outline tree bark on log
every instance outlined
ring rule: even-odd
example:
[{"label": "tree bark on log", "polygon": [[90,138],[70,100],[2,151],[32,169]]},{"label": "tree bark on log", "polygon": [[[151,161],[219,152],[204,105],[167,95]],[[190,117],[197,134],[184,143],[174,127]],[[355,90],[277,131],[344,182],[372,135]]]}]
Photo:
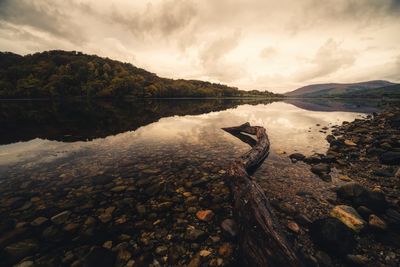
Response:
[{"label": "tree bark on log", "polygon": [[[247,123],[236,127],[222,128],[250,145],[252,149],[234,161],[230,166],[228,170],[228,183],[232,192],[234,200],[234,215],[239,227],[239,240],[241,259],[245,266],[264,267],[293,267],[304,266],[283,235],[280,233],[273,215],[270,204],[262,189],[252,178],[250,174],[258,168],[268,156],[270,144],[265,128],[258,126],[251,126]],[[248,135],[242,134],[244,133],[257,136],[257,142]]]}]

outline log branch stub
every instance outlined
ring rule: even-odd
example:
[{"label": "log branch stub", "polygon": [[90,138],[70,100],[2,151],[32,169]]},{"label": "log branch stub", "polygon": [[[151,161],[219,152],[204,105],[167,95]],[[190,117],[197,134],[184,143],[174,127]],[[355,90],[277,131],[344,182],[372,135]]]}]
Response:
[{"label": "log branch stub", "polygon": [[[241,140],[249,144],[252,148],[233,162],[230,166],[227,173],[227,182],[230,187],[234,200],[234,213],[235,219],[239,226],[239,240],[241,259],[246,266],[263,267],[293,267],[304,266],[302,262],[298,257],[278,228],[269,202],[263,190],[254,180],[250,175],[253,172],[260,166],[267,157],[269,153],[270,143],[265,128],[258,126],[251,126],[249,122],[236,127],[222,128],[226,131],[237,137]],[[257,141],[252,138],[245,134],[256,135]]]}]

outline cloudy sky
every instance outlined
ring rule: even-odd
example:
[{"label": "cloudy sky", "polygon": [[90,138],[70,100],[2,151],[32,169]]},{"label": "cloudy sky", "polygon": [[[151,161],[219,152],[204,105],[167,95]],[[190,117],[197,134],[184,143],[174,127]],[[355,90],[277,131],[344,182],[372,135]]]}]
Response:
[{"label": "cloudy sky", "polygon": [[256,89],[284,92],[311,83],[338,82],[353,82],[377,79],[385,79],[400,83],[400,0],[282,0],[278,1],[258,0],[117,0],[0,0],[0,50],[25,54],[52,49],[75,50],[128,62],[164,77],[208,80],[228,84],[245,90]]}]

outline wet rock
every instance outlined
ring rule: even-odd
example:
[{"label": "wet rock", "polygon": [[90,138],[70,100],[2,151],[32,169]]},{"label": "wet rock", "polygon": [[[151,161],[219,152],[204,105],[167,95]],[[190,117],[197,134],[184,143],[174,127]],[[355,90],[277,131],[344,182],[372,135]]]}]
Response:
[{"label": "wet rock", "polygon": [[26,203],[26,199],[22,197],[13,197],[8,199],[2,204],[6,207],[9,207],[11,209],[17,209],[21,207]]},{"label": "wet rock", "polygon": [[385,222],[377,216],[373,214],[372,213],[369,217],[369,226],[374,229],[377,230],[386,230],[387,226]]},{"label": "wet rock", "polygon": [[333,155],[325,155],[327,156],[322,156],[321,158],[321,162],[326,163],[335,163],[337,160],[335,156]]},{"label": "wet rock", "polygon": [[157,174],[161,172],[161,170],[157,168],[150,168],[142,170],[143,173],[148,174]]},{"label": "wet rock", "polygon": [[397,211],[393,209],[389,208],[390,209],[387,209],[385,214],[387,219],[388,224],[393,228],[397,230],[400,230],[400,212]]},{"label": "wet rock", "polygon": [[316,174],[319,175],[326,173],[329,173],[330,171],[330,167],[329,165],[324,163],[320,163],[320,164],[313,165],[311,168],[311,171]]},{"label": "wet rock", "polygon": [[199,220],[207,222],[211,221],[214,216],[214,215],[213,211],[209,210],[201,210],[196,213],[196,216]]},{"label": "wet rock", "polygon": [[378,156],[384,153],[385,151],[386,150],[379,148],[374,147],[367,149],[367,156]]},{"label": "wet rock", "polygon": [[69,217],[71,213],[71,212],[67,210],[68,211],[64,211],[52,217],[51,216],[51,221],[56,224],[63,224]]},{"label": "wet rock", "polygon": [[102,214],[97,218],[103,223],[107,223],[111,221],[112,219],[112,215],[108,213],[104,213]]},{"label": "wet rock", "polygon": [[351,229],[350,229],[344,224],[339,220],[335,218],[325,218],[323,219],[319,219],[313,222],[310,227],[310,234],[314,243],[321,247],[325,251],[335,254],[344,255],[350,253],[354,248],[356,243],[354,235]]},{"label": "wet rock", "polygon": [[291,216],[293,216],[297,214],[297,211],[295,207],[291,204],[287,202],[280,202],[271,201],[271,204],[279,210],[279,211]]},{"label": "wet rock", "polygon": [[40,226],[47,222],[48,220],[47,218],[43,217],[39,217],[37,218],[31,222],[31,225],[34,226]]},{"label": "wet rock", "polygon": [[185,238],[188,240],[193,241],[199,241],[203,240],[207,237],[207,233],[202,230],[193,228],[192,229],[188,229],[186,232]]},{"label": "wet rock", "polygon": [[292,231],[293,233],[297,233],[296,234],[300,232],[300,228],[297,223],[296,223],[292,221],[290,221],[287,225],[288,229]]},{"label": "wet rock", "polygon": [[155,252],[160,255],[162,255],[162,256],[167,254],[168,252],[168,247],[166,246],[160,246],[156,248]]},{"label": "wet rock", "polygon": [[295,220],[300,224],[304,226],[309,226],[312,222],[309,217],[308,217],[304,214],[298,214],[295,216]]},{"label": "wet rock", "polygon": [[200,256],[203,257],[209,257],[207,256],[211,255],[212,252],[208,250],[201,250],[199,253]]},{"label": "wet rock", "polygon": [[143,205],[137,205],[136,208],[137,212],[142,215],[146,213],[146,207]]},{"label": "wet rock", "polygon": [[347,146],[350,146],[353,147],[358,145],[351,140],[346,140],[348,139],[344,140],[344,144]]},{"label": "wet rock", "polygon": [[334,266],[332,262],[331,257],[329,255],[322,251],[317,251],[315,255],[316,258],[319,265],[319,266],[326,267],[330,267]]},{"label": "wet rock", "polygon": [[108,249],[101,247],[94,247],[85,258],[85,266],[90,267],[105,267],[114,266],[114,264],[116,260],[116,253]]},{"label": "wet rock", "polygon": [[304,159],[304,163],[305,162],[309,164],[317,164],[321,162],[321,157],[317,155],[313,155],[311,156],[307,157]]},{"label": "wet rock", "polygon": [[15,227],[16,223],[15,219],[5,218],[0,221],[0,234],[1,234],[5,233],[11,230]]},{"label": "wet rock", "polygon": [[145,193],[150,196],[154,196],[162,191],[164,187],[164,183],[156,183],[150,186],[145,189]]},{"label": "wet rock", "polygon": [[199,267],[201,264],[201,258],[199,254],[197,254],[193,256],[190,261],[187,267]]},{"label": "wet rock", "polygon": [[168,254],[168,262],[172,265],[177,265],[175,264],[179,261],[180,255],[185,255],[186,253],[186,252],[185,248],[181,245],[175,244],[169,249]]},{"label": "wet rock", "polygon": [[322,180],[326,182],[330,182],[332,181],[332,177],[328,174],[324,173],[326,174],[322,174],[318,176],[322,179],[320,180]]},{"label": "wet rock", "polygon": [[392,172],[389,171],[384,169],[377,169],[379,170],[374,170],[374,175],[381,177],[391,177],[393,176]]},{"label": "wet rock", "polygon": [[33,261],[29,261],[29,260],[27,261],[23,261],[15,265],[14,267],[32,267],[34,266],[34,262]]},{"label": "wet rock", "polygon": [[340,175],[339,178],[340,180],[348,182],[351,182],[352,180],[349,176],[345,175]]},{"label": "wet rock", "polygon": [[357,208],[357,212],[365,219],[365,218],[367,219],[369,218],[369,214],[370,215],[374,212],[368,208],[364,206],[360,206]]},{"label": "wet rock", "polygon": [[400,168],[398,168],[395,174],[395,177],[400,179]]},{"label": "wet rock", "polygon": [[218,252],[218,254],[224,258],[229,258],[233,253],[233,247],[231,243],[224,243],[219,247]]},{"label": "wet rock", "polygon": [[104,242],[102,246],[105,248],[110,249],[112,248],[113,244],[114,243],[110,240],[105,242]]},{"label": "wet rock", "polygon": [[289,154],[289,158],[293,161],[293,160],[300,161],[304,160],[305,159],[305,155],[304,155],[300,153],[294,153],[290,155]]},{"label": "wet rock", "polygon": [[388,151],[390,152],[386,152],[380,155],[379,159],[382,164],[391,165],[400,165],[400,152]]},{"label": "wet rock", "polygon": [[25,257],[29,256],[33,254],[37,251],[39,250],[39,246],[36,241],[29,239],[27,239],[7,246],[4,249],[5,252],[9,261],[14,263]]},{"label": "wet rock", "polygon": [[117,193],[125,191],[127,188],[127,186],[120,185],[120,186],[113,187],[111,190],[113,192]]},{"label": "wet rock", "polygon": [[326,139],[328,143],[332,143],[335,139],[336,140],[335,136],[331,135],[327,135]]},{"label": "wet rock", "polygon": [[92,184],[95,185],[102,185],[112,182],[113,178],[114,177],[108,176],[97,176],[92,178]]},{"label": "wet rock", "polygon": [[96,220],[96,219],[90,216],[84,221],[84,223],[86,226],[90,226],[95,225],[97,221]]},{"label": "wet rock", "polygon": [[387,208],[388,204],[385,197],[384,193],[383,193],[379,191],[366,190],[359,195],[353,198],[353,201],[355,205],[360,206],[365,206],[376,212],[381,212],[385,210]]},{"label": "wet rock", "polygon": [[362,255],[354,255],[350,254],[346,256],[347,261],[352,265],[350,266],[365,266],[368,262],[369,261],[367,257]]},{"label": "wet rock", "polygon": [[366,223],[357,212],[355,209],[349,206],[343,205],[338,205],[331,210],[330,215],[338,219],[350,228],[357,232],[359,232],[366,224]]},{"label": "wet rock", "polygon": [[46,240],[53,240],[60,235],[60,231],[53,225],[48,227],[42,232],[42,237]]},{"label": "wet rock", "polygon": [[75,232],[80,226],[79,224],[75,223],[70,223],[66,225],[63,229],[68,232]]},{"label": "wet rock", "polygon": [[350,200],[356,197],[357,197],[367,190],[366,188],[359,184],[355,182],[350,182],[352,183],[347,183],[341,186],[337,189],[337,194],[340,198]]},{"label": "wet rock", "polygon": [[236,222],[232,219],[226,219],[222,221],[221,226],[222,230],[224,235],[229,238],[233,238],[237,237],[238,232],[238,228]]},{"label": "wet rock", "polygon": [[131,260],[132,254],[130,252],[125,249],[120,249],[117,254],[117,260],[118,262],[122,262],[124,263],[128,261],[130,258]]}]

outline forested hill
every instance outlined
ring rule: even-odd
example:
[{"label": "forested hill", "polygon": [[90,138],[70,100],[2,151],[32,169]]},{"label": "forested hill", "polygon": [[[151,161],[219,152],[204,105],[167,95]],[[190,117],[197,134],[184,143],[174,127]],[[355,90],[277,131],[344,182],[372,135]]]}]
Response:
[{"label": "forested hill", "polygon": [[23,56],[8,52],[0,52],[0,98],[25,98],[48,97],[174,97],[242,97],[251,96],[274,97],[279,96],[269,92],[249,91],[243,91],[225,85],[193,80],[177,80],[162,78],[145,70],[126,63],[73,51],[69,52],[56,50]]}]

